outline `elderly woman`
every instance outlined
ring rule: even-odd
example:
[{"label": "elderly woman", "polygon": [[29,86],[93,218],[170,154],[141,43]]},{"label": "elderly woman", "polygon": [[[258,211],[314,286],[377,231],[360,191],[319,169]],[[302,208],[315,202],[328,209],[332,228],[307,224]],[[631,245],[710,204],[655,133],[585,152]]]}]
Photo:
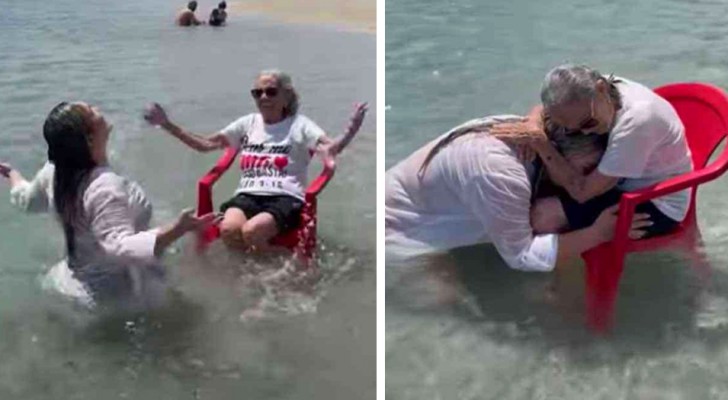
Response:
[{"label": "elderly woman", "polygon": [[[566,190],[562,195],[542,200],[535,207],[537,213],[557,215],[559,223],[542,229],[557,231],[565,229],[578,229],[591,225],[603,209],[618,203],[622,192],[633,191],[690,171],[692,163],[682,124],[676,112],[668,102],[643,85],[629,80],[603,76],[597,71],[586,66],[562,65],[551,70],[546,76],[541,93],[542,106],[536,107],[527,120],[495,126],[490,133],[503,141],[529,146],[542,160],[552,181]],[[544,120],[560,129],[565,136],[578,133],[608,135],[607,149],[595,170],[586,172],[575,169],[556,149],[546,135]],[[638,212],[649,214],[652,225],[646,229],[646,237],[668,232],[685,218],[689,203],[689,189],[653,200],[637,207]]]},{"label": "elderly woman", "polygon": [[200,218],[195,217],[191,210],[184,211],[175,222],[155,229],[148,229],[152,211],[150,203],[139,185],[117,174],[109,167],[107,157],[107,143],[112,128],[97,109],[81,102],[69,103],[64,102],[56,106],[49,114],[44,124],[43,133],[48,146],[48,163],[31,182],[26,182],[17,171],[4,164],[1,172],[11,179],[13,198],[18,206],[37,211],[48,209],[50,202],[57,214],[65,235],[67,262],[58,263],[47,275],[43,284],[73,298],[86,306],[107,305],[142,306],[160,298],[163,272],[158,259],[168,246],[189,231],[197,229],[213,222],[215,216],[211,214]]},{"label": "elderly woman", "polygon": [[335,140],[330,139],[318,125],[298,112],[299,101],[290,76],[275,69],[259,73],[250,92],[259,111],[239,118],[217,133],[207,136],[195,134],[171,122],[162,107],[157,104],[150,105],[145,118],[152,124],[159,126],[194,150],[201,152],[207,152],[233,146],[241,152],[242,176],[234,197],[222,205],[221,210],[224,214],[221,230],[223,240],[230,247],[248,249],[265,247],[272,237],[298,227],[304,200],[304,192],[307,185],[307,170],[312,150],[317,151],[327,163],[332,163],[334,159],[354,137],[362,122],[367,109],[366,103],[357,105],[347,132]]}]

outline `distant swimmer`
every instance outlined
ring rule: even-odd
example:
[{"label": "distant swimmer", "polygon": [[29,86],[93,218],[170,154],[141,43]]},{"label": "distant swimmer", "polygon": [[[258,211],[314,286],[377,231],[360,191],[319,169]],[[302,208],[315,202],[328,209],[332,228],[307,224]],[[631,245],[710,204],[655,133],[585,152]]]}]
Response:
[{"label": "distant swimmer", "polygon": [[188,2],[187,9],[180,11],[176,19],[176,24],[179,26],[195,26],[203,24],[203,22],[199,21],[196,17],[194,13],[197,8],[197,1],[192,1]]},{"label": "distant swimmer", "polygon": [[212,26],[221,26],[225,25],[227,14],[225,10],[226,8],[226,3],[227,2],[223,1],[219,3],[217,8],[212,10],[208,23]]}]

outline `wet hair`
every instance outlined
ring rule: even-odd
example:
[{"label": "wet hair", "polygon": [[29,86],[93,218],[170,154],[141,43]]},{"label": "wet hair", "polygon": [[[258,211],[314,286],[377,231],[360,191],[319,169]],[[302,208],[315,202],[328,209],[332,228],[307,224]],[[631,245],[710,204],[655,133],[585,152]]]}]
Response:
[{"label": "wet hair", "polygon": [[45,120],[43,128],[43,134],[48,146],[48,159],[55,167],[53,183],[54,199],[54,206],[63,228],[69,260],[69,265],[72,265],[75,253],[74,224],[82,214],[79,198],[81,194],[81,187],[96,164],[92,157],[89,142],[92,129],[87,120],[85,111],[80,105],[63,102],[53,108]]},{"label": "wet hair", "polygon": [[464,123],[452,129],[441,139],[433,147],[429,152],[419,169],[417,174],[419,179],[423,178],[427,168],[434,157],[445,147],[451,143],[456,139],[467,134],[479,132],[486,132],[491,124],[487,118],[482,118],[480,119],[475,119]]},{"label": "wet hair", "polygon": [[223,1],[218,4],[218,8],[222,10],[226,9],[226,3],[227,2]]},{"label": "wet hair", "polygon": [[284,106],[283,117],[286,118],[297,114],[299,107],[299,96],[293,85],[290,75],[277,69],[262,70],[258,75],[258,78],[265,76],[271,76],[275,78],[279,88],[283,89],[288,98],[287,104]]},{"label": "wet hair", "polygon": [[[608,135],[599,135],[595,134],[585,135],[580,132],[570,132],[550,122],[548,115],[542,115],[547,136],[555,144],[557,149],[560,153],[565,155],[580,154],[591,152],[599,152],[603,154],[606,149],[608,139]],[[423,179],[427,168],[435,156],[445,147],[450,144],[458,138],[468,134],[480,134],[488,132],[489,128],[497,122],[487,118],[479,118],[464,123],[452,129],[438,142],[433,147],[429,152],[418,171],[418,178]]]},{"label": "wet hair", "polygon": [[541,101],[545,110],[553,109],[554,107],[576,103],[593,99],[596,94],[596,86],[599,81],[603,81],[607,83],[609,87],[609,96],[615,104],[617,109],[621,108],[621,97],[615,84],[620,81],[612,76],[606,77],[596,70],[584,65],[563,64],[554,68],[548,72],[544,79],[541,90]]},{"label": "wet hair", "polygon": [[189,1],[187,7],[189,10],[194,12],[196,10],[198,3],[197,5],[197,1],[193,0],[191,1]]}]

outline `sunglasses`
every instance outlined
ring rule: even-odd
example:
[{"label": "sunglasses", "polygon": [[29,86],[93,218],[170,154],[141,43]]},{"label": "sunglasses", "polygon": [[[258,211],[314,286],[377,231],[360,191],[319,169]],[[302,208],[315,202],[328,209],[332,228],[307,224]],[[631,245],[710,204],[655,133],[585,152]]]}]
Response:
[{"label": "sunglasses", "polygon": [[272,98],[277,96],[279,92],[279,89],[274,87],[270,87],[263,89],[259,88],[251,89],[251,94],[253,98],[258,99],[262,98],[262,97],[264,93],[268,98]]}]

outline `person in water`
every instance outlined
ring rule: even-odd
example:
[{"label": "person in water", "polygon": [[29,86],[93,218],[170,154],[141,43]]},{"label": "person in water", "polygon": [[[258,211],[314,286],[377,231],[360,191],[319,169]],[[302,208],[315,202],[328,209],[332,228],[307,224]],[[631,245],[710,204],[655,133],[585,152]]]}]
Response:
[{"label": "person in water", "polygon": [[178,14],[176,18],[176,24],[179,26],[197,26],[203,24],[204,22],[198,20],[195,15],[195,12],[197,8],[197,1],[192,0],[188,4],[186,9],[181,10]]},{"label": "person in water", "polygon": [[[98,109],[82,102],[62,102],[52,109],[43,125],[43,134],[48,147],[48,161],[52,168],[43,167],[41,179],[28,182],[5,163],[0,172],[11,179],[13,188],[26,203],[42,208],[43,200],[50,201],[64,233],[67,261],[55,265],[44,277],[44,286],[69,297],[88,307],[105,306],[147,306],[160,300],[164,294],[164,269],[160,262],[164,250],[187,232],[203,228],[216,221],[214,213],[197,218],[191,209],[183,211],[174,222],[151,229],[152,206],[139,185],[115,172],[108,163],[107,144],[112,128]],[[43,183],[50,183],[45,189]]]},{"label": "person in water", "polygon": [[225,10],[226,8],[226,4],[224,1],[219,3],[217,8],[213,9],[209,18],[208,24],[211,26],[223,26],[226,22],[227,14]]},{"label": "person in water", "polygon": [[[522,121],[523,117],[512,115],[486,117],[470,121],[452,129],[421,148],[386,172],[385,183],[385,243],[388,260],[405,259],[421,255],[482,243],[492,243],[506,264],[513,269],[528,271],[552,271],[562,261],[578,256],[585,251],[611,239],[616,221],[616,207],[606,209],[588,226],[567,233],[539,232],[540,227],[549,224],[549,215],[532,214],[532,199],[539,175],[537,166],[530,161],[520,159],[516,146],[510,146],[491,135],[488,131],[498,124]],[[571,161],[581,170],[593,169],[604,149],[598,142],[586,137],[577,143],[562,147]],[[637,213],[630,236],[639,237],[644,233],[640,230],[650,224],[645,215]]]},{"label": "person in water", "polygon": [[259,111],[239,118],[217,133],[207,136],[195,134],[173,123],[159,104],[152,104],[147,109],[146,118],[149,123],[159,126],[191,148],[199,152],[206,152],[233,147],[241,153],[242,176],[234,197],[222,204],[221,211],[225,213],[220,227],[222,239],[229,247],[244,249],[259,249],[267,247],[268,241],[275,236],[298,227],[305,199],[304,194],[308,180],[307,173],[312,151],[318,152],[326,163],[334,163],[335,158],[357,134],[367,110],[367,103],[357,104],[347,133],[331,140],[317,124],[299,112],[299,98],[289,75],[277,70],[267,70],[259,73],[250,92]]}]

